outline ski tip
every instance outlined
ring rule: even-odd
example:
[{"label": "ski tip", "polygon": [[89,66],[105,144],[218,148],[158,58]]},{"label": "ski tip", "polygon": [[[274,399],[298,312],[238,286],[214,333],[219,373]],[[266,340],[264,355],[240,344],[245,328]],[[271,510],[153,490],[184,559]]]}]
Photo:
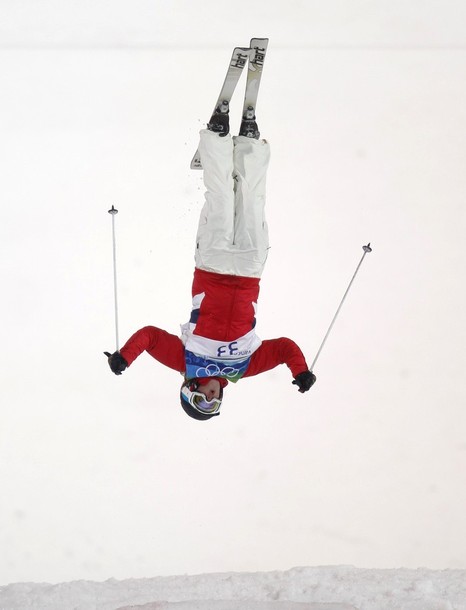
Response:
[{"label": "ski tip", "polygon": [[250,40],[250,49],[256,49],[258,48],[264,50],[262,51],[266,51],[269,42],[269,38],[261,38],[255,37]]}]

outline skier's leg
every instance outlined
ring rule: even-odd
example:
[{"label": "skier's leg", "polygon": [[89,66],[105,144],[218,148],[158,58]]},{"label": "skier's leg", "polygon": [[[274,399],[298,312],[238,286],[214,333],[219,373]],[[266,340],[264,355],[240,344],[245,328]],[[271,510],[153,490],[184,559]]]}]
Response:
[{"label": "skier's leg", "polygon": [[235,188],[235,227],[234,240],[236,252],[238,274],[247,276],[260,277],[265,264],[269,247],[268,229],[265,217],[266,177],[270,156],[270,147],[266,141],[243,136],[234,137],[234,166]]},{"label": "skier's leg", "polygon": [[221,137],[212,131],[202,130],[200,134],[200,140],[199,151],[202,159],[204,184],[206,189],[204,205],[201,212],[196,240],[196,247],[195,258],[197,267],[203,269],[220,273],[231,273],[229,252],[233,243],[234,229],[234,194],[233,171],[233,142],[230,136]]}]

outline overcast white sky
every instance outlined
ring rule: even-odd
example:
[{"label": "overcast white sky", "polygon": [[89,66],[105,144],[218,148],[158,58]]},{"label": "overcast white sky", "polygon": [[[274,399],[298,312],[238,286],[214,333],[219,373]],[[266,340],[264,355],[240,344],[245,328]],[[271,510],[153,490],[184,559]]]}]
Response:
[{"label": "overcast white sky", "polygon": [[[465,316],[465,252],[466,5],[459,0],[443,2],[276,1],[260,4],[177,1],[44,2],[0,1],[0,116],[2,319],[2,359],[0,429],[0,583],[137,577],[236,570],[281,570],[297,565],[348,564],[364,567],[466,567]],[[114,349],[110,206],[117,206],[121,340],[145,324],[154,324],[176,334],[189,315],[194,236],[202,200],[201,174],[188,170],[199,130],[209,118],[233,46],[247,44],[251,35],[271,38],[257,112],[261,129],[273,148],[268,187],[268,211],[272,248],[263,279],[257,330],[262,339],[285,335],[297,340],[311,362],[367,242],[374,244],[315,370],[319,381],[308,395],[297,394],[286,367],[240,383],[227,392],[222,416],[204,424],[187,418],[178,405],[179,375],[143,356],[119,379],[110,374],[101,351]],[[232,130],[238,124],[241,93],[232,105]]]}]

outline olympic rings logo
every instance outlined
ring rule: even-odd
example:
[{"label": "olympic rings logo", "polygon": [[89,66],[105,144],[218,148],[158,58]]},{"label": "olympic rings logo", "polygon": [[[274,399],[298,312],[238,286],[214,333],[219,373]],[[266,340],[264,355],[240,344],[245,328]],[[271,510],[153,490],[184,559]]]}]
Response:
[{"label": "olympic rings logo", "polygon": [[196,372],[196,377],[209,377],[220,376],[224,377],[233,378],[239,374],[240,370],[232,367],[227,366],[220,369],[217,365],[213,364],[209,364],[208,366],[198,368]]}]

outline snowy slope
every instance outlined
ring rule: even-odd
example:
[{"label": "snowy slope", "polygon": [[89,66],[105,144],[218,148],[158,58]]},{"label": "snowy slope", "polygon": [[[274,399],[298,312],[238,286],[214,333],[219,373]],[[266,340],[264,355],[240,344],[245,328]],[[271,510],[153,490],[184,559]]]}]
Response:
[{"label": "snowy slope", "polygon": [[157,602],[146,604],[142,606],[128,606],[117,610],[129,610],[133,608],[140,608],[144,610],[249,610],[354,610],[354,606],[350,606],[346,604],[330,604],[290,602],[257,602],[249,601],[199,601],[177,602],[173,603],[167,602]]},{"label": "snowy slope", "polygon": [[127,610],[131,608],[143,608],[147,610],[350,610],[354,608],[358,610],[466,610],[466,570],[437,571],[424,569],[368,570],[345,566],[329,567],[301,567],[282,572],[224,573],[122,580],[111,579],[104,582],[78,581],[53,585],[26,583],[11,584],[0,588],[0,610]]}]

